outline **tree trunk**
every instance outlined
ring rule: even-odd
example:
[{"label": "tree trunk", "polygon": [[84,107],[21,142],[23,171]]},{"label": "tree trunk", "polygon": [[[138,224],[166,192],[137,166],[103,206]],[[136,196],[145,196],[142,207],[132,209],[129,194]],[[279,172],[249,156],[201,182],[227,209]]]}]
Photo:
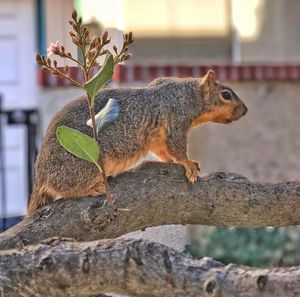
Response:
[{"label": "tree trunk", "polygon": [[225,297],[233,296],[252,297],[293,297],[300,296],[300,268],[285,268],[257,269],[233,265],[226,266],[214,260],[207,258],[196,260],[159,244],[137,240],[120,240],[120,239],[79,243],[63,240],[53,240],[17,250],[13,249],[0,252],[0,287],[2,291],[2,296],[9,297],[13,296],[34,297],[83,297],[100,296],[106,292],[110,292],[139,297],[181,297],[185,296],[196,297],[220,296]]}]

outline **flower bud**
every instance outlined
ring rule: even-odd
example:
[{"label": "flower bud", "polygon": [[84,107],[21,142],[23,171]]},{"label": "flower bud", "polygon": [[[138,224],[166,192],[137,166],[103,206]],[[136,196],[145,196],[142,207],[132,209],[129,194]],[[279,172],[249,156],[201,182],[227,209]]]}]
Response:
[{"label": "flower bud", "polygon": [[73,22],[72,26],[75,32],[77,32],[78,28],[78,25],[74,23]]},{"label": "flower bud", "polygon": [[79,42],[78,38],[74,36],[72,38],[72,42],[76,45],[78,46]]},{"label": "flower bud", "polygon": [[77,13],[75,9],[72,13],[72,20],[73,18],[76,22],[77,18]]},{"label": "flower bud", "polygon": [[86,39],[89,35],[89,30],[87,28],[84,33],[84,38]]},{"label": "flower bud", "polygon": [[96,46],[97,40],[97,38],[98,37],[94,36],[91,41],[90,45],[90,49],[94,48]]},{"label": "flower bud", "polygon": [[108,37],[108,33],[109,32],[105,31],[102,36],[102,40],[105,41],[106,41]]},{"label": "flower bud", "polygon": [[110,52],[106,49],[104,50],[100,53],[100,55],[104,55]]},{"label": "flower bud", "polygon": [[60,53],[60,45],[59,41],[54,42],[56,43],[50,43],[50,45],[47,49],[48,57],[52,55],[56,55]]},{"label": "flower bud", "polygon": [[41,63],[42,61],[41,56],[38,54],[36,54],[36,61],[37,63]]},{"label": "flower bud", "polygon": [[129,39],[130,41],[133,40],[133,36],[132,32],[129,32]]}]

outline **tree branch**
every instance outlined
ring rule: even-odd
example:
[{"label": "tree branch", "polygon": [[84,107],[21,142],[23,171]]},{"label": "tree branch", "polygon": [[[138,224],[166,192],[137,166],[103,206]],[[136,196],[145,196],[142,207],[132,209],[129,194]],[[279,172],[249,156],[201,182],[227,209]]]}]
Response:
[{"label": "tree branch", "polygon": [[199,297],[218,296],[227,297],[231,296],[256,297],[292,297],[300,296],[300,269],[295,267],[287,268],[257,269],[233,265],[226,266],[214,260],[207,258],[196,260],[159,244],[137,240],[126,240],[122,239],[79,243],[63,240],[51,240],[35,246],[31,246],[17,250],[13,249],[0,252],[0,291],[4,297],[17,296],[53,297],[66,296],[70,297],[99,296],[107,292],[139,297],[169,297],[180,296]]},{"label": "tree branch", "polygon": [[195,224],[221,226],[252,227],[271,226],[284,226],[300,224],[300,182],[292,182],[270,185],[265,185],[254,183],[239,175],[226,173],[215,173],[201,178],[194,185],[186,181],[183,168],[174,164],[166,164],[150,162],[132,171],[127,172],[109,181],[113,197],[120,209],[131,209],[128,211],[120,210],[116,213],[112,213],[110,208],[103,205],[103,198],[82,198],[65,201],[61,200],[46,206],[37,211],[31,218],[26,218],[20,223],[0,235],[0,249],[18,247],[37,242],[50,237],[70,237],[80,241],[87,241],[108,238],[114,238],[132,231],[143,229],[147,227],[170,224]]}]

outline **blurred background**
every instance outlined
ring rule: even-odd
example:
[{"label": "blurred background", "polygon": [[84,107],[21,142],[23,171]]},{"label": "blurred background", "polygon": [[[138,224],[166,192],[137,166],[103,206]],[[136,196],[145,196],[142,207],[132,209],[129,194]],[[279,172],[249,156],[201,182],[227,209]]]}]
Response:
[{"label": "blurred background", "polygon": [[[254,181],[273,183],[300,179],[300,30],[300,0],[76,0],[0,0],[0,186],[0,229],[3,230],[16,223],[25,213],[33,181],[33,165],[40,141],[51,118],[65,103],[82,94],[80,90],[71,86],[65,81],[40,70],[35,61],[35,53],[47,54],[46,50],[49,44],[58,40],[74,55],[78,53],[69,38],[70,27],[68,21],[72,11],[75,7],[92,34],[99,35],[108,30],[115,45],[122,44],[122,32],[133,31],[135,41],[130,50],[132,58],[116,68],[111,87],[142,87],[158,76],[201,77],[210,67],[216,71],[218,79],[229,84],[247,105],[249,110],[247,116],[230,125],[204,124],[192,131],[189,138],[189,154],[191,158],[201,162],[201,175],[216,171],[226,171],[239,173]],[[291,265],[300,263],[299,243],[300,235],[297,227],[276,229],[272,228],[254,229],[167,226],[160,228],[151,228],[145,232],[136,232],[130,236],[149,238],[200,257],[206,255],[213,256],[225,262],[233,261],[240,263],[259,265]],[[80,70],[73,64],[72,75],[80,77]],[[59,65],[63,66],[65,61],[59,59]]]}]

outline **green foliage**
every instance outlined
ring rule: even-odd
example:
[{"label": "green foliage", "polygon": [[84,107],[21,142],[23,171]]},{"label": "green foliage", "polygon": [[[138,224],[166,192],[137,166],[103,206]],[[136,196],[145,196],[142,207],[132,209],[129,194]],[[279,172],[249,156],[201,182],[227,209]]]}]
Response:
[{"label": "green foliage", "polygon": [[97,141],[90,137],[74,129],[63,126],[57,128],[56,132],[57,138],[61,145],[68,151],[74,155],[82,159],[90,162],[95,164],[101,172],[100,166],[98,165],[98,161],[100,153],[100,149]]},{"label": "green foliage", "polygon": [[233,263],[256,266],[298,265],[300,262],[300,255],[299,251],[300,241],[300,229],[296,227],[282,228],[259,228],[255,229],[237,228],[226,228],[202,227],[192,241],[191,245],[186,246],[186,252],[198,258],[205,256],[213,257],[224,263]]},{"label": "green foliage", "polygon": [[93,109],[94,103],[94,99],[96,94],[102,86],[106,83],[112,78],[114,67],[114,61],[113,57],[109,52],[106,57],[106,59],[103,65],[99,71],[95,74],[96,75],[84,84],[84,88],[91,98],[92,99],[91,104],[91,105]]}]

